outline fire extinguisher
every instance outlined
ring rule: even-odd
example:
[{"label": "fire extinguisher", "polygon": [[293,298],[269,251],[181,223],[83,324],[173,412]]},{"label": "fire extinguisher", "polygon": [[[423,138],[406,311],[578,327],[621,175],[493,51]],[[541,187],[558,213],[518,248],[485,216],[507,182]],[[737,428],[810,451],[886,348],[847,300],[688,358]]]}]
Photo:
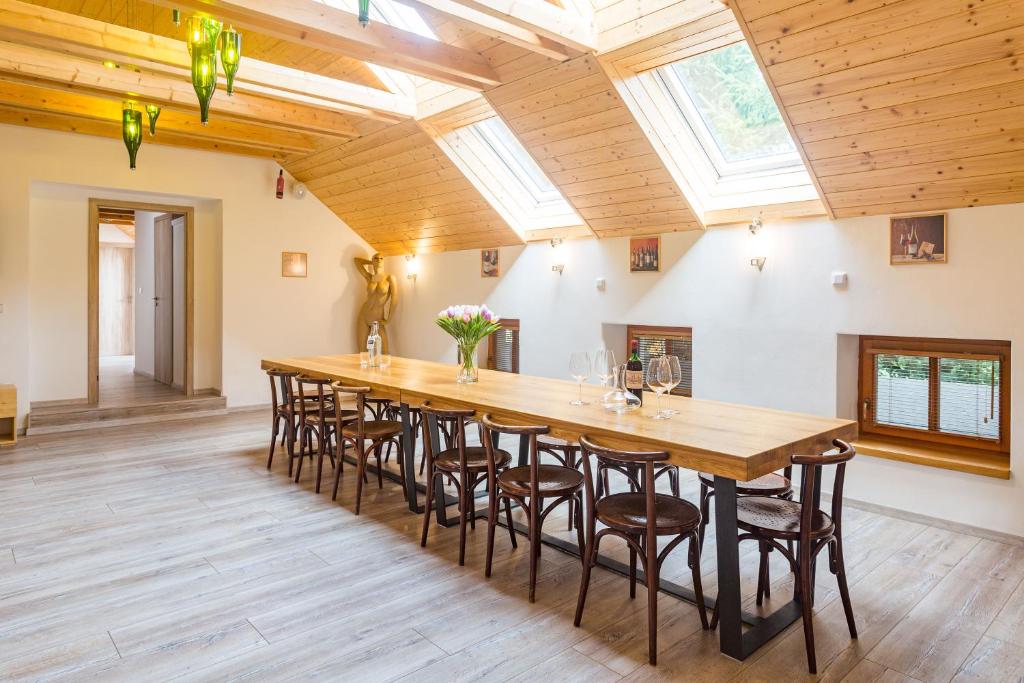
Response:
[{"label": "fire extinguisher", "polygon": [[276,199],[282,199],[284,195],[285,181],[283,174],[283,170],[280,170],[278,178],[276,184]]}]

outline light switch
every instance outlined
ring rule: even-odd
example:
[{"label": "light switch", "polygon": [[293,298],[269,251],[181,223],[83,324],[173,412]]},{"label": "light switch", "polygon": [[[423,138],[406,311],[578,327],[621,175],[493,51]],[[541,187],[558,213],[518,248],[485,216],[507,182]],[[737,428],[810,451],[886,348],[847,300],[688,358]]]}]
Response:
[{"label": "light switch", "polygon": [[847,272],[836,272],[832,272],[831,277],[831,285],[838,287],[845,287],[848,282]]}]

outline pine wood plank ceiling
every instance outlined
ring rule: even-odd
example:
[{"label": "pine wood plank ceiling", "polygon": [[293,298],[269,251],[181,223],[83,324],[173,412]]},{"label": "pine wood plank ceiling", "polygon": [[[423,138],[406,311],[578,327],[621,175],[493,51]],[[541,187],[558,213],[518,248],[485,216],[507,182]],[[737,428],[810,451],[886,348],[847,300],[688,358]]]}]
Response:
[{"label": "pine wood plank ceiling", "polygon": [[[1024,80],[1019,59],[1024,32],[1024,0],[730,0],[577,0],[528,4],[511,16],[511,0],[395,0],[416,10],[439,39],[433,42],[381,24],[353,31],[352,16],[313,0],[289,0],[287,12],[274,12],[270,0],[26,0],[30,4],[102,23],[22,18],[17,0],[0,0],[0,122],[120,138],[117,114],[123,90],[136,90],[165,104],[156,143],[273,157],[371,245],[387,254],[502,246],[544,237],[544,230],[515,231],[430,134],[439,121],[475,112],[498,115],[586,224],[573,233],[606,237],[697,229],[708,223],[750,220],[759,207],[709,212],[698,206],[630,89],[629,75],[747,39],[756,55],[824,200],[765,208],[765,216],[807,215],[827,210],[837,217],[919,211],[1024,200]],[[184,29],[171,24],[170,6],[213,11],[244,29],[245,58],[237,95],[229,100],[218,93],[210,126],[197,126],[180,53]],[[415,94],[386,81],[364,59],[376,60],[409,72]],[[94,69],[110,53],[133,67],[115,76]]]}]

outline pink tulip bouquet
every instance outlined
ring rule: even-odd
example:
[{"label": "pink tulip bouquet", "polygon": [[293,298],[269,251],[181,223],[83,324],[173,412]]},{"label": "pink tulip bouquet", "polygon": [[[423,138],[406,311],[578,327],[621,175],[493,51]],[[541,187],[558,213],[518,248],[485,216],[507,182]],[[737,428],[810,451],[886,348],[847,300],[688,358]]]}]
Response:
[{"label": "pink tulip bouquet", "polygon": [[484,305],[479,306],[469,305],[450,306],[439,312],[435,321],[437,325],[454,338],[459,347],[460,363],[458,383],[471,383],[477,381],[478,375],[476,364],[476,348],[482,340],[501,328],[500,318]]}]

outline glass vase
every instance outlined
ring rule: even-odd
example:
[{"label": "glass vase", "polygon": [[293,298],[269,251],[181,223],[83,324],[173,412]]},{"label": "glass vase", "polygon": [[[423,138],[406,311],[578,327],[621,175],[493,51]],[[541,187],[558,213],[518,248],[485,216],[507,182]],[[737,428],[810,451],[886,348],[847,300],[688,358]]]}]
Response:
[{"label": "glass vase", "polygon": [[474,383],[478,381],[478,369],[476,359],[476,344],[471,344],[467,343],[459,345],[459,365],[457,379],[458,383],[463,384]]}]

